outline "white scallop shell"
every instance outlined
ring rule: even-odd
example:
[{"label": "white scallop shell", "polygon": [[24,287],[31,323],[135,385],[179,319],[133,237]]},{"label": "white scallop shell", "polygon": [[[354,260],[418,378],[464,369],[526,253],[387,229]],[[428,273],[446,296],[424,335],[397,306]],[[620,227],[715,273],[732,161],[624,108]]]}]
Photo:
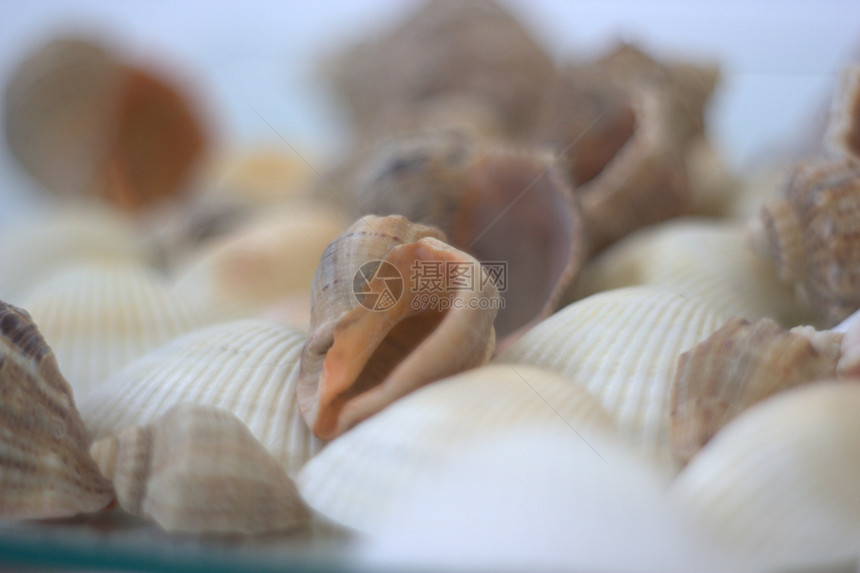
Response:
[{"label": "white scallop shell", "polygon": [[690,218],[674,220],[636,232],[608,249],[586,267],[578,287],[578,296],[584,296],[609,289],[638,285],[658,285],[684,296],[697,297],[728,316],[739,316],[752,321],[769,316],[787,327],[810,323],[812,313],[795,294],[792,287],[781,282],[769,264],[758,259],[747,246],[743,226],[736,223]]},{"label": "white scallop shell", "polygon": [[574,381],[594,394],[616,421],[620,433],[661,462],[672,460],[669,445],[670,397],[680,354],[705,339],[725,322],[723,315],[705,303],[656,287],[632,287],[597,294],[568,306],[537,325],[495,360],[530,364],[554,371]]},{"label": "white scallop shell", "polygon": [[331,520],[361,531],[370,531],[385,521],[416,484],[420,477],[432,470],[450,454],[452,449],[476,439],[490,439],[497,434],[524,428],[552,428],[569,433],[570,439],[580,441],[614,433],[612,422],[593,397],[570,381],[544,370],[517,364],[482,367],[428,385],[402,398],[328,444],[322,452],[308,462],[297,480],[301,494],[309,505]]},{"label": "white scallop shell", "polygon": [[34,288],[21,304],[31,314],[55,352],[59,365],[78,397],[84,396],[132,361],[182,334],[204,325],[204,319],[192,307],[190,299],[174,292],[165,278],[148,268],[131,261],[88,261],[67,267]]},{"label": "white scallop shell", "polygon": [[295,386],[304,335],[277,324],[260,320],[242,320],[217,325],[189,333],[139,359],[114,376],[103,386],[80,401],[80,411],[94,438],[116,434],[128,426],[147,424],[177,404],[184,403],[213,406],[227,410],[246,424],[254,435],[292,476],[322,444],[312,436],[297,410]]},{"label": "white scallop shell", "polygon": [[744,550],[767,570],[821,570],[822,565],[843,562],[852,564],[860,553],[860,393],[860,385],[856,380],[848,383],[820,383],[786,391],[747,410],[723,429],[695,456],[673,484],[670,495],[693,519],[708,526],[713,535]]}]

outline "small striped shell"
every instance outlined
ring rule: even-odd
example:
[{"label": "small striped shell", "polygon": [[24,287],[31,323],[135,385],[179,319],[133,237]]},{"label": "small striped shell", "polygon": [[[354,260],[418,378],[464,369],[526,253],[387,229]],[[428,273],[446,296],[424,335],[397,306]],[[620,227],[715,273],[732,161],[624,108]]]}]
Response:
[{"label": "small striped shell", "polygon": [[305,336],[284,326],[260,320],[242,320],[216,325],[189,333],[133,362],[80,402],[82,416],[96,438],[117,434],[129,425],[146,425],[175,405],[182,403],[212,406],[229,411],[247,425],[253,434],[292,476],[318,448],[321,444],[312,436],[298,413],[295,392],[299,355]]},{"label": "small striped shell", "polygon": [[826,565],[856,563],[860,545],[860,384],[856,380],[845,383],[820,383],[789,390],[753,406],[721,430],[690,462],[671,487],[670,494],[679,508],[697,522],[706,525],[714,537],[742,550],[759,562],[758,570],[821,570]]},{"label": "small striped shell", "polygon": [[431,471],[457,447],[478,439],[490,440],[496,434],[528,428],[547,428],[567,433],[575,441],[613,434],[613,423],[594,398],[573,382],[547,371],[519,364],[504,364],[475,369],[424,387],[403,398],[330,443],[322,452],[308,462],[298,478],[299,489],[310,506],[328,518],[359,531],[371,531],[385,520],[422,477]]},{"label": "small striped shell", "polygon": [[68,267],[34,288],[22,304],[32,315],[54,347],[58,362],[78,396],[82,398],[132,361],[182,334],[204,325],[204,318],[192,307],[192,299],[174,292],[165,278],[148,268],[133,262],[107,261],[93,261]]},{"label": "small striped shell", "polygon": [[703,340],[722,325],[726,319],[717,310],[697,300],[658,287],[631,287],[597,294],[566,307],[533,328],[495,361],[518,362],[548,369],[573,380],[598,398],[617,423],[620,434],[660,462],[671,463],[672,458],[669,446],[670,401],[679,355]]},{"label": "small striped shell", "polygon": [[92,444],[90,451],[102,474],[113,482],[120,506],[130,513],[153,520],[166,530],[196,533],[233,533],[256,534],[295,528],[308,521],[309,513],[300,498],[295,485],[278,463],[254,437],[245,425],[229,412],[213,407],[180,405],[173,408],[146,426],[127,428],[117,435],[101,439]]}]

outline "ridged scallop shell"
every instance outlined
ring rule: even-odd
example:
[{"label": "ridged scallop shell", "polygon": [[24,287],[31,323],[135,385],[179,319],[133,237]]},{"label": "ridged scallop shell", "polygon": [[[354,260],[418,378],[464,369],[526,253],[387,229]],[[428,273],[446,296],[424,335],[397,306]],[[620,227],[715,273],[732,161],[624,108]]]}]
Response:
[{"label": "ridged scallop shell", "polygon": [[644,285],[658,286],[685,296],[697,298],[711,305],[727,316],[739,316],[752,320],[770,316],[785,326],[808,323],[813,317],[806,303],[796,295],[791,287],[782,283],[767,263],[759,260],[747,247],[742,224],[694,218],[679,218],[634,233],[607,249],[586,266],[572,296],[576,299],[601,291],[629,286]]},{"label": "ridged scallop shell", "polygon": [[844,71],[841,84],[834,98],[825,138],[828,150],[836,156],[851,157],[855,159],[860,159],[860,66],[854,65]]},{"label": "ridged scallop shell", "polygon": [[613,434],[613,423],[591,395],[573,382],[547,371],[519,364],[501,364],[472,370],[424,387],[403,398],[330,443],[323,451],[308,462],[297,481],[303,497],[311,507],[338,523],[362,531],[370,531],[385,520],[423,476],[437,467],[456,447],[478,439],[490,439],[498,433],[538,427],[567,432],[572,442]]},{"label": "ridged scallop shell", "polygon": [[842,334],[816,331],[810,327],[796,327],[787,332],[771,319],[762,319],[753,323],[740,318],[733,318],[704,341],[680,356],[672,396],[672,420],[670,435],[673,452],[682,459],[688,460],[724,426],[748,407],[778,392],[820,379],[835,378],[841,353]]},{"label": "ridged scallop shell", "polygon": [[128,426],[148,424],[174,406],[181,403],[211,406],[229,411],[246,424],[254,435],[292,476],[321,445],[309,432],[298,412],[295,393],[300,350],[305,339],[303,335],[281,325],[261,320],[240,320],[216,325],[186,334],[133,362],[80,402],[81,415],[96,438],[117,434]]},{"label": "ridged scallop shell", "polygon": [[[496,346],[493,322],[496,315],[498,289],[476,259],[441,242],[435,229],[411,223],[401,216],[377,217],[363,217],[331,244],[322,257],[313,285],[310,335],[303,349],[297,392],[300,410],[316,436],[330,440],[410,392],[426,384],[487,362]],[[468,276],[460,282],[455,276],[458,268]]]},{"label": "ridged scallop shell", "polygon": [[759,218],[751,227],[751,240],[758,253],[772,262],[781,278],[802,287],[822,327],[834,326],[860,307],[860,238],[855,231],[860,225],[860,164],[851,160],[811,160],[792,169],[779,195],[766,203],[762,208]]},{"label": "ridged scallop shell", "polygon": [[278,209],[247,222],[227,235],[220,237],[201,247],[193,258],[177,271],[176,290],[193,301],[203,315],[216,319],[225,319],[251,316],[298,291],[309,291],[321,256],[328,244],[346,229],[347,223],[339,213],[321,207],[292,205]]},{"label": "ridged scallop shell", "polygon": [[90,437],[76,408],[72,390],[59,371],[54,355],[29,315],[22,310],[0,301],[0,436],[0,518],[56,518],[97,511],[105,507],[113,497],[112,485],[101,476],[95,463],[89,456]]},{"label": "ridged scallop shell", "polygon": [[133,514],[151,519],[168,531],[196,533],[232,533],[255,534],[296,528],[308,521],[309,513],[300,498],[294,482],[241,421],[227,411],[206,406],[180,405],[172,408],[146,426],[125,428],[120,434],[95,441],[89,449],[103,475],[113,481],[120,507]]},{"label": "ridged scallop shell", "polygon": [[165,278],[148,268],[136,263],[112,261],[97,262],[93,261],[68,267],[34,288],[22,303],[39,324],[46,337],[50,339],[59,364],[80,399],[132,361],[182,334],[205,325],[204,317],[193,309],[192,299],[174,292]]},{"label": "ridged scallop shell", "polygon": [[860,383],[855,382],[815,384],[790,390],[761,402],[743,413],[722,430],[695,456],[673,484],[670,493],[681,509],[689,513],[694,520],[709,527],[713,536],[741,549],[760,562],[758,570],[820,570],[827,565],[855,563],[860,546]]},{"label": "ridged scallop shell", "polygon": [[401,214],[411,221],[438,227],[446,234],[451,245],[470,254],[481,262],[506,264],[507,281],[502,295],[506,303],[499,310],[496,327],[500,340],[532,325],[555,310],[567,285],[574,280],[587,253],[583,221],[569,185],[551,157],[547,154],[482,145],[459,132],[413,134],[393,139],[375,149],[357,170],[352,191],[359,213]]},{"label": "ridged scallop shell", "polygon": [[549,369],[574,381],[596,396],[615,420],[622,436],[662,463],[672,459],[669,447],[670,397],[679,355],[706,338],[725,322],[725,318],[709,305],[659,287],[633,287],[596,294],[566,307],[533,328],[495,361],[518,362]]}]

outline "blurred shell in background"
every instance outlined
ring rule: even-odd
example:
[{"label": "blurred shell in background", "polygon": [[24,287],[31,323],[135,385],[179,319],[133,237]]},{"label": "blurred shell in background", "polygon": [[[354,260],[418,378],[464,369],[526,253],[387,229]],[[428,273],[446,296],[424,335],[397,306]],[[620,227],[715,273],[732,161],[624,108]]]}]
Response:
[{"label": "blurred shell in background", "polygon": [[[412,490],[458,448],[479,438],[492,439],[509,431],[548,428],[566,432],[571,441],[593,440],[596,436],[608,437],[614,434],[614,424],[596,399],[574,382],[548,371],[519,364],[499,364],[472,370],[431,384],[404,397],[332,442],[306,465],[298,479],[300,491],[310,506],[332,520],[363,532],[371,532],[386,522]],[[591,452],[598,461],[599,454]]]},{"label": "blurred shell in background", "polygon": [[113,497],[112,485],[101,476],[95,463],[89,456],[90,437],[75,406],[72,389],[60,373],[53,353],[26,312],[0,301],[0,436],[0,518],[56,518],[97,511],[105,507]]},{"label": "blurred shell in background", "polygon": [[234,533],[255,534],[296,528],[308,521],[309,513],[300,498],[295,485],[278,463],[254,437],[245,425],[229,412],[211,407],[185,405],[174,407],[146,426],[127,428],[117,435],[101,439],[92,444],[90,450],[101,471],[115,486],[120,506],[130,513],[153,520],[166,530],[194,533]]}]

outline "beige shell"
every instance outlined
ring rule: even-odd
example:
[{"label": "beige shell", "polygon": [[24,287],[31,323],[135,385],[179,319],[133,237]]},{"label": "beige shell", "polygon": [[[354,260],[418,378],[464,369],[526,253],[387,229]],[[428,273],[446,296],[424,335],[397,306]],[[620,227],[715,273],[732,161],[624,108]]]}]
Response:
[{"label": "beige shell", "polygon": [[828,149],[833,155],[860,159],[860,66],[854,65],[844,71],[841,84],[834,98],[825,138]]},{"label": "beige shell", "polygon": [[745,409],[775,393],[816,380],[836,377],[843,334],[816,331],[810,327],[796,327],[787,332],[771,319],[762,319],[753,323],[740,318],[733,318],[704,341],[680,356],[671,399],[672,418],[670,436],[673,452],[681,459],[688,460],[724,426]]},{"label": "beige shell", "polygon": [[688,513],[694,521],[707,526],[713,536],[741,549],[759,561],[758,570],[776,571],[799,570],[821,570],[826,564],[851,563],[854,568],[860,547],[860,415],[860,382],[828,383],[804,386],[781,393],[750,408],[724,428],[695,456],[673,484],[670,493],[680,509]]},{"label": "beige shell", "polygon": [[414,134],[392,139],[375,149],[357,170],[352,191],[359,213],[401,214],[411,221],[438,227],[446,234],[451,245],[470,254],[481,262],[505,265],[507,279],[501,294],[506,304],[499,310],[496,327],[500,340],[526,329],[555,310],[565,289],[575,278],[587,253],[583,221],[569,185],[550,156],[535,152],[507,149],[479,143],[459,132]]},{"label": "beige shell", "polygon": [[176,291],[193,300],[202,315],[219,320],[251,316],[299,291],[309,291],[320,257],[329,243],[347,228],[347,223],[340,214],[329,209],[307,205],[292,205],[272,210],[243,224],[233,231],[206,244],[177,272]]},{"label": "beige shell", "polygon": [[300,498],[295,485],[279,464],[255,438],[244,424],[229,412],[213,407],[181,405],[174,407],[144,427],[128,427],[117,435],[101,439],[92,444],[90,451],[103,475],[113,482],[120,506],[130,513],[153,520],[166,530],[195,533],[234,533],[255,534],[296,528],[308,521],[309,513]]},{"label": "beige shell", "polygon": [[855,231],[860,225],[860,210],[856,207],[860,198],[860,164],[849,160],[813,160],[797,166],[792,170],[779,194],[764,205],[758,218],[750,228],[752,242],[758,253],[770,260],[783,280],[798,285],[805,293],[822,327],[832,327],[860,307],[860,239]]},{"label": "beige shell", "polygon": [[661,463],[673,464],[669,447],[670,397],[680,354],[703,340],[726,321],[718,311],[704,303],[659,287],[631,287],[597,294],[565,307],[527,333],[496,360],[529,364],[551,370],[574,381],[595,395],[615,420],[622,436]]},{"label": "beige shell", "polygon": [[810,323],[812,313],[805,301],[796,295],[793,288],[781,282],[767,263],[758,259],[747,246],[742,224],[696,218],[679,218],[634,233],[607,249],[586,266],[571,298],[578,299],[596,292],[634,285],[657,285],[682,295],[697,298],[711,305],[727,316],[738,316],[752,320],[770,316],[785,326]]},{"label": "beige shell", "polygon": [[[500,364],[472,370],[424,387],[403,398],[330,443],[323,451],[308,462],[297,480],[302,496],[312,508],[336,522],[361,531],[370,531],[385,521],[424,476],[433,470],[458,447],[479,439],[488,440],[499,434],[532,428],[546,428],[566,433],[572,441],[589,443],[597,436],[611,435],[614,429],[610,418],[591,395],[573,382],[545,370],[518,364]],[[599,452],[590,452],[599,460]]]},{"label": "beige shell", "polygon": [[841,376],[850,377],[860,377],[860,311],[856,311],[850,317],[832,329],[833,332],[838,332],[844,334],[842,341],[840,361],[837,366],[837,373]]},{"label": "beige shell", "polygon": [[192,298],[174,292],[165,278],[154,271],[137,263],[114,261],[93,261],[67,267],[33,289],[23,302],[53,346],[58,362],[78,397],[82,398],[130,362],[182,334],[203,326],[206,320],[193,307]]},{"label": "beige shell", "polygon": [[253,434],[292,476],[320,446],[303,423],[298,412],[295,393],[299,356],[304,336],[284,326],[261,320],[243,320],[220,324],[186,334],[137,360],[114,376],[104,385],[80,401],[81,415],[96,438],[115,435],[128,426],[148,424],[174,406],[181,403],[211,406],[229,411],[247,425]]},{"label": "beige shell", "polygon": [[303,349],[297,391],[299,406],[305,419],[316,436],[330,440],[418,387],[487,362],[496,346],[493,322],[499,301],[497,287],[474,258],[439,241],[437,230],[411,223],[401,216],[378,217],[368,216],[361,219],[331,244],[322,257],[313,285],[310,335]]},{"label": "beige shell", "polygon": [[0,302],[0,441],[0,518],[56,518],[97,511],[106,506],[113,498],[113,491],[109,482],[102,478],[95,463],[89,456],[90,437],[76,408],[71,388],[60,373],[53,353],[28,314],[19,308]]}]

